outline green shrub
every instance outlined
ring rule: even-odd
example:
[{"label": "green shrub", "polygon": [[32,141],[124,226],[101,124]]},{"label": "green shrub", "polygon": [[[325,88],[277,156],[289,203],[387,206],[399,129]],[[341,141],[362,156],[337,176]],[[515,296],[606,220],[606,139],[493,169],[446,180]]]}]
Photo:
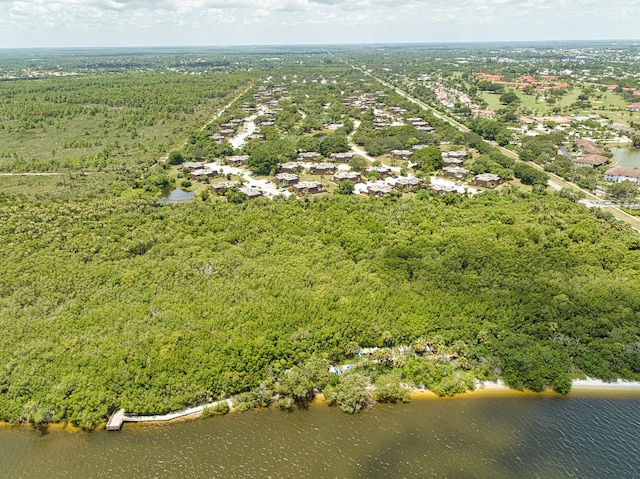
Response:
[{"label": "green shrub", "polygon": [[201,414],[201,418],[208,418],[215,415],[225,415],[231,410],[227,401],[219,401],[216,405],[204,408]]},{"label": "green shrub", "polygon": [[336,387],[337,399],[338,404],[341,410],[350,414],[360,412],[367,408],[371,403],[371,395],[369,391],[370,382],[369,378],[357,373],[352,373],[342,377],[340,384]]},{"label": "green shrub", "polygon": [[400,384],[400,377],[395,375],[382,375],[376,380],[374,385],[375,387],[373,395],[373,400],[380,402],[395,402],[400,399],[403,402],[409,402],[410,399],[408,390]]}]

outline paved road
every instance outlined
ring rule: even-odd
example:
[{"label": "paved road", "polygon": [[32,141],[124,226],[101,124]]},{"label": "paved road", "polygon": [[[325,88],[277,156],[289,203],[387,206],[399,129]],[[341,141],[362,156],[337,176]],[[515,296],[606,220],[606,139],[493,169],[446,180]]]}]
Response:
[{"label": "paved road", "polygon": [[256,131],[257,127],[254,120],[260,115],[264,114],[267,110],[267,108],[263,106],[260,106],[257,113],[252,115],[245,118],[244,119],[243,131],[231,138],[230,142],[233,147],[237,149],[242,148],[245,144],[248,137],[252,135]]}]

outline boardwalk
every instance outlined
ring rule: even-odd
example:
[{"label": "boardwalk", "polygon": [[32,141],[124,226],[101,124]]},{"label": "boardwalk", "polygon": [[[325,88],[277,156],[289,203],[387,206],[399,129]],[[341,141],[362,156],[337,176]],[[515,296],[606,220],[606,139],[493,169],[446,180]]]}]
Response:
[{"label": "boardwalk", "polygon": [[231,409],[233,407],[231,399],[227,399],[203,405],[163,415],[139,416],[131,415],[127,415],[123,409],[118,410],[109,420],[106,427],[107,431],[116,431],[120,430],[124,422],[161,422],[170,421],[190,416],[200,415],[205,408],[211,408],[216,406],[221,403],[226,402]]}]

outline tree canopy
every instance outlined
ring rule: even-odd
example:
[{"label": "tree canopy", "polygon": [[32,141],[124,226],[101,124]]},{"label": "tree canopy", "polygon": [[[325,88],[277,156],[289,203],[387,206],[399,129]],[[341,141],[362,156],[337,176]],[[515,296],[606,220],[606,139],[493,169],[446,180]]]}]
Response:
[{"label": "tree canopy", "polygon": [[[311,384],[328,384],[303,366],[314,355],[328,361],[347,361],[358,347],[407,345],[415,341],[436,346],[437,354],[459,358],[452,363],[420,358],[407,362],[406,379],[417,385],[424,381],[442,395],[466,389],[473,378],[502,373],[511,386],[535,389],[546,386],[565,391],[570,372],[579,371],[592,377],[638,379],[640,372],[638,277],[640,259],[637,238],[618,223],[592,213],[583,206],[556,195],[521,195],[517,191],[507,194],[489,193],[447,204],[438,199],[384,200],[332,195],[309,201],[289,200],[235,204],[213,201],[161,206],[142,198],[85,198],[81,201],[27,201],[14,196],[0,196],[0,253],[4,259],[0,275],[0,363],[0,419],[15,422],[68,421],[91,428],[117,406],[140,413],[162,413],[234,394],[254,394],[252,401],[265,402],[261,384],[280,380],[281,391],[297,398],[306,395]],[[355,409],[369,400],[359,394],[362,384],[343,389],[346,407]],[[375,376],[398,365],[384,361]],[[385,392],[394,385],[379,383]]]}]

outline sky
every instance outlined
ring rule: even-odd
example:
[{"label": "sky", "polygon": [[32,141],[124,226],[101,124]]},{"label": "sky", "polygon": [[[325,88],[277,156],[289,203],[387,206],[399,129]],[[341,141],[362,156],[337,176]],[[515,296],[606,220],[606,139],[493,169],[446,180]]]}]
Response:
[{"label": "sky", "polygon": [[285,0],[0,0],[0,48],[146,46],[312,44],[469,42],[504,41],[639,39],[640,35],[640,0]]}]

